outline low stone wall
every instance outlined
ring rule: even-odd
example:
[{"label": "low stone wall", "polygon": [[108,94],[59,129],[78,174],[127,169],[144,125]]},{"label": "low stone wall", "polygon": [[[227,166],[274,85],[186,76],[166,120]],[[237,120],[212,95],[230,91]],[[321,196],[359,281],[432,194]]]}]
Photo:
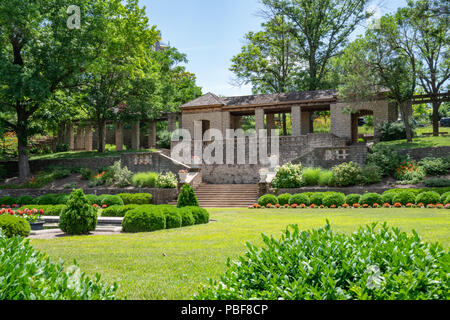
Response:
[{"label": "low stone wall", "polygon": [[317,148],[307,154],[293,161],[293,163],[300,163],[306,167],[320,167],[329,169],[336,165],[346,162],[352,161],[360,164],[365,165],[367,158],[367,153],[368,149],[365,144],[350,145],[352,146],[325,148]]},{"label": "low stone wall", "polygon": [[203,182],[214,184],[257,184],[260,179],[259,170],[264,166],[258,165],[225,165],[205,165],[201,166],[202,172],[202,176]]},{"label": "low stone wall", "polygon": [[146,172],[150,171],[154,172],[163,173],[172,172],[177,175],[180,170],[190,170],[191,168],[183,164],[172,159],[165,155],[160,152],[146,152],[144,153],[127,153],[121,155],[121,162],[122,166],[127,166],[127,168],[133,172]]},{"label": "low stone wall", "polygon": [[[152,194],[153,204],[167,204],[172,201],[176,200],[178,196],[178,190],[174,188],[174,189],[141,188],[136,188],[132,189],[126,188],[87,188],[83,190],[86,194],[93,194],[97,195],[108,194],[114,195],[122,193],[148,193]],[[5,189],[0,191],[0,198],[7,196],[18,197],[28,195],[33,197],[37,197],[46,194],[50,193],[57,194],[66,194],[70,193],[70,190],[53,190],[31,189]]]},{"label": "low stone wall", "polygon": [[420,160],[427,157],[450,157],[450,146],[444,146],[442,147],[429,147],[425,148],[409,149],[405,149],[399,150],[400,153],[405,155],[408,154],[412,159],[416,160]]}]

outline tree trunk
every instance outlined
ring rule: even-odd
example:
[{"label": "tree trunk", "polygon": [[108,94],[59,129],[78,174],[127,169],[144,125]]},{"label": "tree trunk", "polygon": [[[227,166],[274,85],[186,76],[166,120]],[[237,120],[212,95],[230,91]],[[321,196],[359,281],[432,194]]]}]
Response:
[{"label": "tree trunk", "polygon": [[400,110],[403,122],[404,122],[406,132],[406,136],[407,142],[412,142],[412,134],[410,125],[409,121],[410,117],[410,110],[411,104],[408,100],[407,102],[403,102],[399,104],[400,106]]},{"label": "tree trunk", "polygon": [[439,136],[439,110],[440,104],[437,100],[436,98],[432,98],[433,113],[432,117],[433,127],[433,136]]},{"label": "tree trunk", "polygon": [[97,149],[99,153],[103,153],[105,152],[106,134],[106,121],[104,120],[98,120],[98,147]]},{"label": "tree trunk", "polygon": [[17,134],[18,142],[18,151],[19,163],[18,161],[19,169],[19,177],[20,181],[24,182],[28,180],[31,176],[31,175],[28,156],[28,141],[27,136],[25,132],[25,128],[21,127],[19,127],[16,133]]}]

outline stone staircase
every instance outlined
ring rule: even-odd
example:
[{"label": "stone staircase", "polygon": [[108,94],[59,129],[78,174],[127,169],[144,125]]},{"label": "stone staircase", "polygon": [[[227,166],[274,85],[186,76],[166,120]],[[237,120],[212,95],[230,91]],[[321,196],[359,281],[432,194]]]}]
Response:
[{"label": "stone staircase", "polygon": [[195,193],[199,202],[200,207],[207,208],[246,208],[258,201],[258,185],[254,184],[208,184],[202,183],[199,187],[195,189]]}]

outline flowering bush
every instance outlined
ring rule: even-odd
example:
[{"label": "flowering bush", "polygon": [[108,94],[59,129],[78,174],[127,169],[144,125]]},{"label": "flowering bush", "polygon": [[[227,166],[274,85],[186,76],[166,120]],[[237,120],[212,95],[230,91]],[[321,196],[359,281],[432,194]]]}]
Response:
[{"label": "flowering bush", "polygon": [[176,176],[172,172],[168,172],[164,175],[159,175],[159,176],[156,183],[157,188],[168,189],[173,189],[177,187],[178,181]]},{"label": "flowering bush", "polygon": [[374,208],[378,208],[381,206],[377,203],[374,203],[372,207]]},{"label": "flowering bush", "polygon": [[360,165],[356,163],[350,162],[348,163],[343,163],[334,167],[333,167],[332,171],[335,178],[335,182],[337,186],[341,186],[343,187],[348,186],[355,185],[361,182],[362,176],[362,170]]},{"label": "flowering bush", "polygon": [[420,166],[417,162],[412,160],[413,161],[406,161],[402,162],[400,166],[395,170],[394,175],[395,179],[399,180],[399,183],[407,184],[410,183],[414,184],[419,182],[425,178],[426,174],[424,168]]},{"label": "flowering bush", "polygon": [[358,203],[354,203],[353,206],[353,208],[359,208],[362,206]]},{"label": "flowering bush", "polygon": [[391,204],[387,203],[386,203],[382,206],[385,208],[390,208],[391,206]]},{"label": "flowering bush", "polygon": [[398,202],[396,203],[394,203],[394,207],[397,208],[401,208],[402,206],[402,204]]},{"label": "flowering bush", "polygon": [[283,166],[276,168],[276,175],[272,182],[272,186],[275,188],[294,188],[301,187],[303,183],[302,174],[302,165],[300,164],[295,165],[291,163],[288,163]]}]

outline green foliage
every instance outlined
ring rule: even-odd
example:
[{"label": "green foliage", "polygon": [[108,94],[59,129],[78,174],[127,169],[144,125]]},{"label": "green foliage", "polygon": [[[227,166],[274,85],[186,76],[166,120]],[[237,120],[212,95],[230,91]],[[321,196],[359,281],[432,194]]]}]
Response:
[{"label": "green foliage", "polygon": [[417,205],[421,203],[425,205],[426,206],[430,204],[438,204],[440,201],[440,195],[436,192],[431,192],[425,192],[418,194],[415,200]]},{"label": "green foliage", "polygon": [[416,196],[421,193],[429,191],[436,192],[441,195],[447,192],[450,192],[450,187],[445,187],[443,188],[407,188],[409,189],[398,188],[390,189],[384,192],[385,193],[397,193],[405,191],[408,191],[414,193]]},{"label": "green foliage", "polygon": [[413,184],[417,183],[421,181],[425,178],[426,174],[424,168],[418,165],[417,161],[406,161],[401,163],[399,167],[395,171],[393,177],[397,179],[399,184],[408,184],[412,183]]},{"label": "green foliage", "polygon": [[367,193],[361,196],[360,203],[361,205],[368,204],[369,206],[373,206],[373,204],[378,203],[376,204],[382,205],[382,202],[383,200],[381,195],[377,193]]},{"label": "green foliage", "polygon": [[450,179],[444,178],[437,178],[433,179],[429,179],[424,181],[425,186],[430,187],[450,187]]},{"label": "green foliage", "polygon": [[209,287],[204,287],[194,298],[201,300],[346,300],[445,300],[448,296],[448,280],[447,269],[448,253],[438,244],[425,243],[414,230],[411,236],[397,228],[389,228],[385,222],[379,229],[375,224],[361,228],[352,234],[336,233],[327,221],[326,227],[307,231],[300,231],[297,225],[289,226],[279,239],[262,235],[264,246],[260,247],[247,243],[247,252],[236,261],[227,260],[228,268],[218,281],[210,280]]},{"label": "green foliage", "polygon": [[[406,139],[406,131],[404,123],[392,122],[383,122],[382,124],[378,126],[378,129],[380,133],[380,140],[383,141],[390,141]],[[412,137],[416,136],[414,131],[412,131],[412,132]]]},{"label": "green foliage", "polygon": [[162,212],[166,219],[166,229],[182,228],[182,216],[179,208],[169,205],[161,205],[159,206],[158,206],[153,207],[161,212]]},{"label": "green foliage", "polygon": [[111,287],[101,282],[100,274],[96,274],[95,279],[91,279],[81,272],[76,263],[72,266],[66,269],[62,263],[56,264],[52,263],[46,254],[39,252],[30,245],[29,241],[17,237],[10,239],[0,234],[0,274],[9,275],[6,277],[0,277],[0,300],[110,300],[115,299],[115,294],[118,288],[116,282]]},{"label": "green foliage", "polygon": [[279,201],[277,197],[275,195],[271,194],[267,194],[262,196],[258,199],[258,204],[264,207],[268,204],[275,205],[279,203]]},{"label": "green foliage", "polygon": [[178,197],[177,206],[179,208],[193,206],[199,206],[199,204],[193,188],[189,184],[185,184],[181,189],[180,193]]},{"label": "green foliage", "polygon": [[114,205],[107,208],[103,209],[101,213],[102,217],[123,217],[127,214],[126,213],[137,208],[139,208],[139,205],[134,204],[131,204],[127,205]]},{"label": "green foliage", "polygon": [[57,168],[59,169],[55,169],[53,173],[53,176],[55,180],[60,180],[66,178],[70,176],[71,172],[69,169]]},{"label": "green foliage", "polygon": [[319,184],[319,180],[320,174],[322,170],[321,168],[304,168],[302,174],[303,184],[307,186],[315,186]]},{"label": "green foliage", "polygon": [[1,198],[0,199],[0,205],[10,205],[10,206],[14,204],[17,204],[18,202],[18,200],[16,198],[8,196],[5,197]]},{"label": "green foliage", "polygon": [[90,180],[92,176],[93,175],[91,170],[88,168],[81,168],[80,171],[81,175],[83,180]]},{"label": "green foliage", "polygon": [[424,169],[427,175],[437,176],[442,175],[448,174],[450,170],[450,166],[449,163],[442,158],[438,158],[428,157],[421,160],[420,164]]},{"label": "green foliage", "polygon": [[101,203],[101,201],[98,196],[97,196],[93,194],[90,194],[86,195],[86,197],[89,201],[91,205],[95,204],[100,205]]},{"label": "green foliage", "polygon": [[138,193],[134,194],[130,193],[124,193],[116,195],[122,198],[123,202],[125,205],[130,204],[137,204],[142,205],[147,204],[151,204],[152,200],[152,195],[148,193]]},{"label": "green foliage", "polygon": [[[392,205],[394,204],[393,200],[396,195],[396,193],[392,192],[390,193],[383,193],[382,198],[382,204],[384,204],[388,203],[388,204]],[[380,204],[381,206],[381,203]]]},{"label": "green foliage", "polygon": [[62,211],[66,208],[66,205],[25,205],[18,209],[20,210],[29,209],[31,209],[29,210],[35,209],[39,210],[40,209],[44,210],[44,215],[47,216],[60,216]]},{"label": "green foliage", "polygon": [[0,181],[6,178],[7,174],[7,170],[6,170],[5,166],[0,164]]},{"label": "green foliage", "polygon": [[307,206],[311,205],[310,204],[310,200],[309,197],[305,194],[296,194],[292,195],[289,201],[289,203],[290,205],[295,204],[299,205],[303,204]]},{"label": "green foliage", "polygon": [[333,175],[335,179],[336,186],[343,186],[341,187],[349,186],[357,184],[361,181],[362,171],[360,165],[356,163],[351,162],[347,163],[343,163],[339,165],[333,167],[332,172],[333,170]]},{"label": "green foliage", "polygon": [[40,196],[35,199],[35,203],[41,205],[54,205],[58,204],[58,196],[60,195],[54,194],[47,194]]},{"label": "green foliage", "polygon": [[[6,237],[15,237],[13,236],[27,237],[30,232],[30,226],[26,219],[6,214],[2,214],[4,215],[0,215],[0,233],[3,232]],[[1,253],[1,248],[0,251]],[[1,264],[0,267],[1,269]]]},{"label": "green foliage", "polygon": [[109,167],[106,173],[103,177],[104,181],[106,185],[114,185],[118,187],[126,187],[131,185],[131,179],[133,175],[133,174],[126,166],[122,168],[121,165],[121,161],[118,161],[113,164],[113,166]]},{"label": "green foliage", "polygon": [[102,199],[101,203],[102,207],[104,205],[110,206],[117,205],[124,205],[124,202],[120,196],[114,195],[107,195]]},{"label": "green foliage", "polygon": [[162,212],[153,209],[153,206],[143,206],[127,212],[122,222],[123,231],[129,233],[150,232],[165,229],[166,227],[166,218]]},{"label": "green foliage", "polygon": [[302,174],[302,165],[300,164],[295,165],[291,163],[288,163],[276,169],[276,175],[272,181],[271,185],[275,188],[296,188],[301,187],[303,183]]},{"label": "green foliage", "polygon": [[450,202],[447,201],[448,197],[450,196],[450,192],[445,192],[447,193],[442,194],[440,200],[441,200],[440,203],[444,204],[444,205],[448,203],[450,203]]},{"label": "green foliage", "polygon": [[[291,194],[287,193],[283,194],[282,194],[277,197],[278,201],[278,203],[282,206],[287,205],[285,204],[289,204],[289,201],[291,197]],[[258,203],[259,205],[259,200]]]},{"label": "green foliage", "polygon": [[157,188],[166,189],[172,189],[177,188],[178,181],[177,178],[174,173],[170,172],[165,173],[167,174],[160,174],[156,182],[156,186]]},{"label": "green foliage", "polygon": [[362,181],[365,185],[369,185],[377,183],[381,181],[383,173],[381,168],[376,165],[372,164],[370,164],[362,168],[362,172],[361,173],[362,177]]},{"label": "green foliage", "polygon": [[[182,227],[194,225],[196,221],[192,212],[191,207],[184,207],[179,209],[181,211],[179,211],[182,218]],[[195,207],[193,208],[197,208],[199,207]]]},{"label": "green foliage", "polygon": [[[17,199],[17,204],[22,205],[26,205],[33,204],[34,202],[34,198],[30,196],[24,195],[26,196],[22,196]],[[0,202],[1,204],[1,199]]]},{"label": "green foliage", "polygon": [[132,180],[133,185],[140,188],[145,187],[151,188],[155,188],[159,175],[158,173],[152,172],[148,172],[144,173],[137,173],[133,175]]},{"label": "green foliage", "polygon": [[396,203],[402,203],[400,204],[405,205],[409,203],[414,204],[416,196],[413,193],[406,191],[404,192],[403,192],[396,194],[392,201],[394,205]]},{"label": "green foliage", "polygon": [[318,184],[321,186],[334,186],[336,185],[336,181],[334,175],[333,176],[333,171],[329,170],[322,170],[319,175],[319,179]]},{"label": "green foliage", "polygon": [[342,206],[345,202],[345,195],[341,193],[333,193],[324,197],[323,201],[323,205],[326,207],[330,207],[334,204],[337,208],[338,207]]},{"label": "green foliage", "polygon": [[83,235],[95,230],[97,222],[97,210],[93,208],[81,189],[72,191],[66,206],[62,211],[60,217],[59,226],[62,231],[70,235]]},{"label": "green foliage", "polygon": [[183,209],[187,210],[191,212],[194,218],[195,222],[195,224],[205,224],[209,223],[210,219],[210,217],[209,213],[206,209],[194,206],[190,207],[184,207]]},{"label": "green foliage", "polygon": [[346,196],[346,201],[345,201],[348,205],[353,206],[353,204],[357,203],[359,204],[361,199],[361,195],[357,194],[350,194]]},{"label": "green foliage", "polygon": [[323,203],[323,199],[325,195],[322,193],[313,193],[310,197],[309,195],[310,201],[310,203],[315,205],[318,206],[322,205]]},{"label": "green foliage", "polygon": [[406,156],[399,153],[394,149],[388,146],[380,144],[376,144],[373,149],[371,154],[370,152],[367,157],[367,163],[370,164],[376,165],[382,170],[383,176],[392,175],[402,162],[407,160]]}]

